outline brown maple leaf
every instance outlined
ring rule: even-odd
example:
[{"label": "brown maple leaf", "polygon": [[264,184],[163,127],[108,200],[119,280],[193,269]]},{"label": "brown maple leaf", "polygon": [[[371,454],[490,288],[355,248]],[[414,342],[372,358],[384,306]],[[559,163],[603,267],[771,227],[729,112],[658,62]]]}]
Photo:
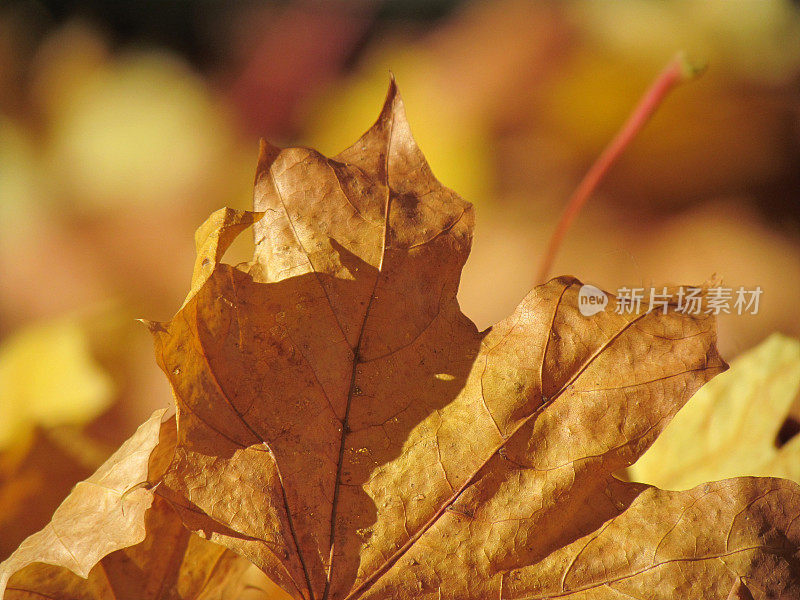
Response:
[{"label": "brown maple leaf", "polygon": [[226,548],[205,540],[187,530],[166,501],[157,497],[145,516],[146,537],[141,543],[107,554],[92,568],[85,579],[64,568],[36,562],[19,571],[10,579],[4,599],[9,600],[25,600],[45,597],[55,600],[218,600],[238,589],[237,577],[249,567],[250,563]]},{"label": "brown maple leaf", "polygon": [[[10,575],[15,589],[5,598],[185,598],[238,597],[237,576],[250,560],[298,600],[445,599],[792,598],[800,596],[800,487],[789,481],[765,478],[729,479],[677,493],[619,480],[612,474],[636,461],[695,390],[726,367],[716,352],[713,316],[675,312],[617,313],[613,297],[607,309],[587,318],[578,309],[580,281],[562,276],[532,290],[509,318],[482,333],[461,313],[456,298],[460,272],[469,251],[473,221],[472,207],[437,182],[412,138],[393,82],[379,120],[356,144],[331,160],[310,149],[262,147],[256,179],[256,213],[218,210],[196,234],[198,255],[189,297],[170,323],[151,323],[159,363],[171,381],[177,404],[177,429],[157,413],[97,473],[76,488],[44,530],[28,539],[0,568],[0,591]],[[252,225],[257,236],[254,260],[236,268],[220,261],[234,237]]]},{"label": "brown maple leaf", "polygon": [[[460,311],[456,298],[460,272],[470,250],[473,208],[436,180],[412,137],[393,81],[383,110],[375,125],[355,144],[331,160],[308,148],[277,149],[263,143],[256,175],[255,212],[218,211],[197,233],[198,255],[192,289],[182,309],[169,323],[152,324],[158,359],[174,390],[178,412],[178,441],[174,459],[158,490],[178,510],[187,526],[249,558],[293,596],[309,600],[360,599],[725,598],[745,583],[756,597],[795,597],[799,594],[800,488],[785,480],[742,478],[709,484],[681,493],[618,481],[612,474],[636,460],[696,389],[726,367],[716,352],[714,317],[661,311],[618,315],[612,308],[588,318],[578,312],[579,281],[562,276],[532,290],[510,317],[482,333]],[[254,222],[256,250],[252,262],[235,267],[219,262],[233,237]]]},{"label": "brown maple leaf", "polygon": [[113,552],[141,542],[146,536],[144,517],[153,500],[152,492],[141,484],[148,480],[150,460],[159,441],[164,410],[157,411],[88,479],[78,483],[70,494],[56,510],[49,524],[42,530],[28,537],[10,557],[0,564],[0,598],[11,575],[35,562],[64,567],[85,578],[101,558]]},{"label": "brown maple leaf", "polygon": [[90,479],[80,483],[54,514],[51,522],[40,532],[29,537],[11,557],[0,566],[0,596],[7,600],[46,598],[57,600],[207,600],[224,598],[242,591],[239,578],[252,564],[228,549],[203,539],[187,530],[167,501],[153,494],[146,484],[147,477],[160,478],[175,452],[175,418],[161,423],[164,410],[156,412]]}]

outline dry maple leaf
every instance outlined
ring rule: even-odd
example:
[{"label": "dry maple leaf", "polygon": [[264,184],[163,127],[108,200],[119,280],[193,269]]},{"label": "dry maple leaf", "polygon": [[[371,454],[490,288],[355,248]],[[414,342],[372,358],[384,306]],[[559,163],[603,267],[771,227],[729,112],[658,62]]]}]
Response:
[{"label": "dry maple leaf", "polygon": [[[411,134],[393,81],[383,111],[374,126],[354,145],[331,160],[306,147],[279,150],[263,143],[257,171],[254,213],[219,210],[197,233],[198,255],[192,289],[181,310],[169,323],[151,323],[159,363],[171,382],[177,403],[178,439],[174,460],[158,488],[192,529],[246,556],[298,600],[368,599],[721,598],[751,592],[757,598],[799,596],[800,488],[785,480],[744,478],[709,484],[681,493],[618,481],[612,474],[636,460],[696,389],[726,367],[716,352],[713,316],[675,313],[615,314],[613,298],[607,311],[585,318],[578,310],[578,280],[560,277],[534,289],[509,318],[482,333],[461,313],[456,298],[461,269],[470,250],[473,208],[435,179]],[[234,236],[254,222],[256,250],[252,262],[235,268],[219,261]]]},{"label": "dry maple leaf", "polygon": [[205,540],[187,530],[166,501],[157,497],[145,517],[146,537],[141,543],[114,552],[105,556],[94,566],[85,580],[65,568],[36,562],[18,572],[9,580],[5,600],[31,600],[44,597],[59,600],[220,600],[238,587],[236,578],[251,564],[230,550]]},{"label": "dry maple leaf", "polygon": [[220,600],[243,591],[239,579],[252,564],[228,549],[203,539],[187,530],[168,503],[141,484],[149,477],[160,477],[173,456],[175,444],[175,419],[162,423],[163,410],[157,412],[90,478],[79,484],[54,515],[50,524],[42,531],[28,538],[9,560],[0,565],[0,596],[7,600],[31,600],[44,597],[56,600]]},{"label": "dry maple leaf", "polygon": [[[196,234],[198,254],[190,295],[170,323],[150,323],[160,364],[170,379],[178,407],[176,431],[155,415],[85,485],[77,487],[44,530],[28,539],[0,568],[0,587],[12,573],[20,599],[43,594],[58,598],[211,598],[235,589],[237,574],[250,563],[176,526],[175,510],[187,527],[249,559],[298,600],[439,599],[796,598],[800,593],[800,488],[789,480],[735,478],[676,493],[617,480],[612,473],[636,461],[695,390],[726,367],[716,352],[713,316],[665,311],[617,315],[613,297],[607,310],[585,318],[578,309],[579,281],[563,276],[534,289],[507,320],[482,333],[461,313],[455,295],[472,236],[472,207],[437,182],[412,138],[393,82],[383,111],[376,123],[356,144],[332,160],[304,147],[279,150],[263,144],[257,172],[255,212],[217,211]],[[254,259],[238,268],[219,262],[236,235],[253,224],[257,236]],[[59,568],[64,567],[89,580],[79,580]]]},{"label": "dry maple leaf", "polygon": [[110,553],[142,542],[146,534],[144,517],[153,500],[152,492],[140,484],[148,480],[151,456],[158,444],[164,410],[157,411],[88,479],[78,483],[70,494],[56,510],[49,524],[43,529],[27,538],[11,556],[0,564],[0,598],[11,575],[35,562],[64,567],[85,578],[98,561]]},{"label": "dry maple leaf", "polygon": [[737,357],[731,364],[731,369],[705,386],[690,400],[653,445],[628,471],[631,479],[671,489],[687,489],[705,481],[743,475],[780,477],[800,482],[800,436],[795,436],[782,446],[777,446],[781,428],[800,392],[800,341],[776,333],[756,347]]}]

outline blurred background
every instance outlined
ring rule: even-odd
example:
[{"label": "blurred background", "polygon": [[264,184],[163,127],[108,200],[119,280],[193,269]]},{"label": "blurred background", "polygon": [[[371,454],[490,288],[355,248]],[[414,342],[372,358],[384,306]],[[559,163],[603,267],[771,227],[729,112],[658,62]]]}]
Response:
[{"label": "blurred background", "polygon": [[474,1],[270,2],[206,0],[73,1],[25,0],[0,4],[0,560],[26,535],[42,525],[75,481],[89,474],[152,410],[171,404],[169,389],[153,358],[150,335],[135,319],[169,320],[187,293],[193,262],[193,231],[210,212],[222,206],[249,208],[259,136],[279,145],[310,145],[331,156],[351,144],[377,118],[392,70],[405,101],[413,132],[438,178],[477,206],[477,232],[459,296],[464,311],[482,329],[507,316],[532,286],[543,251],[568,196],[658,72],[678,49],[709,65],[706,74],[674,91],[597,191],[567,237],[553,269],[613,291],[620,287],[702,283],[716,272],[728,287],[763,288],[759,314],[720,318],[720,345],[726,360],[756,345],[773,332],[800,335],[800,6],[789,1],[573,2]]}]

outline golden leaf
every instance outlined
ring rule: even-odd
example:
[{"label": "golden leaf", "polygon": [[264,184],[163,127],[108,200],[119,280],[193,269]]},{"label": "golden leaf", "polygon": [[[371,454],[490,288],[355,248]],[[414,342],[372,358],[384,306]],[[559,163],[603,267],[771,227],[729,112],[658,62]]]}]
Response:
[{"label": "golden leaf", "polygon": [[[247,558],[297,600],[484,600],[663,598],[791,598],[800,595],[800,487],[789,480],[734,478],[678,492],[618,480],[613,473],[635,462],[697,389],[727,367],[716,351],[714,316],[666,310],[627,313],[613,296],[605,309],[587,317],[579,311],[580,281],[560,276],[530,291],[511,316],[482,333],[461,313],[456,297],[460,275],[472,241],[473,208],[436,180],[412,137],[393,81],[383,110],[375,125],[354,145],[331,160],[308,148],[278,149],[262,143],[256,179],[255,213],[224,209],[212,215],[196,236],[198,254],[190,294],[169,323],[151,323],[158,361],[174,389],[178,429],[161,428],[165,443],[154,453],[153,424],[142,452],[124,451],[109,470],[130,485],[143,476],[188,529]],[[57,545],[52,527],[25,544],[0,571],[3,577],[44,555],[82,575],[145,539],[144,511],[153,499],[148,486],[137,489],[139,510],[131,521],[120,521],[121,485],[116,487],[98,516],[97,506],[60,508],[53,520],[74,543]],[[252,224],[256,235],[253,261],[235,268],[219,261],[236,234]],[[170,553],[175,536],[153,527],[153,549],[163,534],[166,557],[178,557],[164,575],[180,583],[185,554]],[[63,547],[76,548],[72,563],[64,557]],[[113,545],[96,546],[112,531]],[[220,587],[242,583],[222,576]],[[137,470],[126,466],[139,455]]]},{"label": "golden leaf", "polygon": [[87,335],[77,318],[62,318],[26,328],[4,342],[0,350],[0,448],[4,448],[23,438],[37,424],[47,427],[63,424],[82,424],[91,420],[109,406],[113,391],[113,384],[109,375],[98,366],[91,355]]},{"label": "golden leaf", "polygon": [[[257,171],[255,213],[216,212],[198,237],[199,265],[189,297],[171,322],[152,325],[158,359],[174,390],[178,411],[178,441],[174,460],[158,489],[178,510],[187,526],[247,557],[296,598],[331,600],[366,598],[619,598],[726,597],[741,578],[772,596],[797,591],[800,489],[789,481],[748,478],[709,484],[681,494],[616,480],[612,472],[635,462],[692,394],[726,366],[716,352],[713,316],[674,311],[618,315],[614,298],[606,310],[588,318],[578,311],[579,281],[562,276],[534,289],[509,318],[482,333],[460,312],[455,293],[472,238],[473,208],[435,179],[411,135],[394,82],[379,120],[358,142],[331,160],[308,148],[277,149],[263,143]],[[219,262],[234,229],[254,220],[256,251],[250,264],[234,267]]]},{"label": "golden leaf", "polygon": [[66,568],[84,578],[101,559],[114,551],[140,543],[146,536],[144,517],[153,500],[153,494],[143,483],[147,482],[150,472],[150,459],[158,443],[164,409],[155,412],[92,476],[76,485],[72,492],[56,510],[49,524],[43,529],[27,538],[11,556],[0,564],[0,598],[11,575],[33,563],[45,563]]},{"label": "golden leaf", "polygon": [[706,481],[744,475],[781,477],[800,482],[800,436],[795,436],[781,447],[777,447],[778,432],[800,391],[800,342],[778,334],[774,334],[761,344],[733,361],[730,370],[703,387],[686,405],[647,452],[629,470],[631,479],[670,489],[687,489]]},{"label": "golden leaf", "polygon": [[165,500],[156,497],[145,517],[146,538],[140,543],[105,555],[91,570],[85,580],[66,568],[36,562],[20,570],[9,580],[5,600],[25,600],[45,597],[57,600],[179,600],[220,600],[233,590],[241,591],[237,579],[251,564],[225,548],[204,540],[186,529]]}]

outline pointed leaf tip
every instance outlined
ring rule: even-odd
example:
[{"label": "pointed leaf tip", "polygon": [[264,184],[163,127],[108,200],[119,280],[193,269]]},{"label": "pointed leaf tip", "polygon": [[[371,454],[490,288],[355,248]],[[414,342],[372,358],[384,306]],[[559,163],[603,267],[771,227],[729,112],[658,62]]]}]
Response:
[{"label": "pointed leaf tip", "polygon": [[398,88],[394,74],[390,71],[389,73],[390,79],[384,103],[378,120],[379,122],[394,116],[402,115],[405,120],[405,113],[404,104]]},{"label": "pointed leaf tip", "polygon": [[280,148],[272,144],[262,137],[259,142],[259,153],[254,181],[257,183],[265,172],[268,171],[277,156],[280,152]]},{"label": "pointed leaf tip", "polygon": [[738,578],[736,582],[728,595],[727,600],[755,600],[750,590],[745,584],[741,578]]},{"label": "pointed leaf tip", "polygon": [[153,321],[148,320],[140,317],[137,321],[144,324],[152,334],[158,333],[162,333],[167,331],[165,324],[161,322]]}]

